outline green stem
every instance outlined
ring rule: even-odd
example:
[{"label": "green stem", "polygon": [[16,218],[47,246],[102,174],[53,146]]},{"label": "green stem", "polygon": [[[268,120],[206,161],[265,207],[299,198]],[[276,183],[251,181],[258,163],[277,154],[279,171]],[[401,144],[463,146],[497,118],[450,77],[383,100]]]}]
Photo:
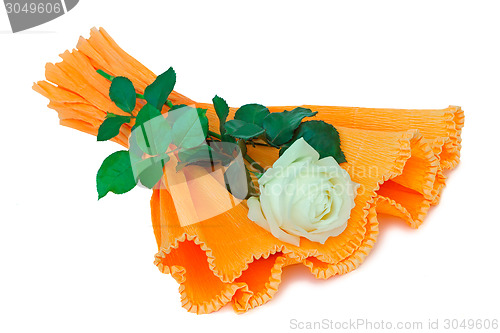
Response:
[{"label": "green stem", "polygon": [[97,72],[99,74],[105,78],[110,81],[112,81],[115,77],[107,73],[100,69],[98,69]]},{"label": "green stem", "polygon": [[252,167],[257,170],[261,173],[265,173],[265,169],[261,166],[247,154],[246,154],[243,156],[246,161],[249,162]]},{"label": "green stem", "polygon": [[259,178],[264,174],[262,173],[249,170],[247,171],[253,174],[258,178]]},{"label": "green stem", "polygon": [[144,125],[141,125],[142,134],[143,134],[145,141],[146,146],[149,148],[150,148],[149,140],[148,139]]},{"label": "green stem", "polygon": [[215,132],[209,130],[208,133],[209,135],[214,137],[220,140],[222,139],[221,135]]}]

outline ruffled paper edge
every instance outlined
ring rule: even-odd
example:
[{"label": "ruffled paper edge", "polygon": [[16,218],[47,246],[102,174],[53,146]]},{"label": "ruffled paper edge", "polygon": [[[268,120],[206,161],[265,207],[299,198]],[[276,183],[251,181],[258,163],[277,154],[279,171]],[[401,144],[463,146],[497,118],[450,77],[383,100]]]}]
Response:
[{"label": "ruffled paper edge", "polygon": [[[444,180],[441,176],[437,177],[437,175],[440,171],[440,162],[439,158],[435,153],[428,141],[422,136],[418,130],[409,130],[406,136],[399,139],[400,147],[400,155],[405,157],[404,159],[400,159],[396,162],[398,171],[399,172],[398,176],[403,174],[405,165],[411,157],[412,146],[424,153],[424,157],[428,161],[429,166],[426,170],[426,174],[424,177],[422,184],[423,184],[421,193],[425,199],[432,201],[438,196],[440,195],[445,185]],[[398,177],[396,176],[383,181],[385,181]]]},{"label": "ruffled paper edge", "polygon": [[[270,271],[268,282],[265,289],[257,293],[251,291],[246,283],[242,282],[227,282],[221,281],[225,287],[218,296],[205,303],[197,304],[190,300],[186,291],[185,280],[186,268],[180,265],[166,265],[162,263],[162,259],[171,251],[179,248],[180,243],[187,241],[192,241],[208,256],[207,246],[194,235],[184,233],[178,237],[174,241],[168,248],[164,248],[155,255],[155,264],[162,273],[171,275],[179,284],[179,289],[181,304],[188,312],[199,314],[207,314],[216,311],[231,302],[233,308],[236,313],[244,313],[250,309],[261,305],[271,300],[274,295],[278,290],[279,284],[281,283],[282,269],[288,264],[298,262],[297,258],[292,258],[282,253],[276,259]],[[249,264],[255,260],[263,258],[268,259],[270,255],[280,253],[282,251],[277,251],[273,253],[264,254],[258,257],[254,256]]]},{"label": "ruffled paper edge", "polygon": [[443,151],[438,156],[445,153],[449,156],[445,159],[441,159],[441,165],[443,169],[451,169],[455,168],[459,164],[460,158],[461,144],[462,140],[461,136],[465,118],[463,110],[460,106],[450,106],[448,110],[445,110],[445,118],[446,128],[447,134],[450,139],[443,138]]},{"label": "ruffled paper edge", "polygon": [[[213,299],[201,306],[192,303],[184,292],[184,287],[180,288],[182,306],[191,312],[202,313],[208,313],[219,309],[230,301],[229,294],[233,300],[233,308],[238,314],[268,302],[277,291],[281,280],[282,271],[288,262],[304,264],[316,278],[325,279],[352,271],[362,263],[373,247],[376,241],[378,233],[378,222],[376,208],[379,201],[386,199],[376,194],[382,183],[402,174],[407,160],[411,157],[412,145],[427,145],[425,152],[432,153],[430,147],[422,140],[417,130],[406,131],[400,140],[400,149],[396,159],[390,171],[383,175],[363,209],[365,223],[363,237],[359,246],[352,248],[349,254],[341,261],[334,263],[322,261],[317,250],[307,255],[298,255],[286,245],[278,246],[273,249],[261,254],[252,254],[251,258],[247,261],[244,269],[236,275],[232,281],[220,281],[233,286],[229,291],[224,291],[224,302],[219,298]],[[278,257],[271,270],[266,288],[258,297],[254,297],[254,292],[248,289],[248,286],[233,281],[241,276],[244,271],[248,269],[250,263],[259,258],[268,258],[271,254],[284,253]],[[176,238],[174,242],[168,249],[162,248],[156,256],[155,263],[164,274],[170,272],[158,263],[174,248],[178,247],[180,242],[187,240],[194,241],[206,255],[210,270],[219,278],[223,278],[218,274],[213,262],[214,258],[211,249],[195,235],[183,234]],[[433,187],[431,177],[428,178],[428,186]],[[398,209],[403,210],[402,206],[394,202]]]}]

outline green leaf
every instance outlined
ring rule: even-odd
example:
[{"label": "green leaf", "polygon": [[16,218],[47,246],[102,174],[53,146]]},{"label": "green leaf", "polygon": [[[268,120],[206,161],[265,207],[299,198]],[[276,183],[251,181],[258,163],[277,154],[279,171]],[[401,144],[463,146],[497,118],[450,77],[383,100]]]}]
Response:
[{"label": "green leaf", "polygon": [[240,120],[229,120],[225,125],[227,133],[228,134],[234,137],[246,140],[256,137],[264,133],[264,129],[257,125]]},{"label": "green leaf", "polygon": [[134,188],[137,183],[133,173],[129,152],[125,150],[118,151],[108,156],[103,162],[99,170],[98,169],[96,180],[97,184],[98,198],[100,199],[105,196],[108,192],[112,192],[116,194],[122,194],[127,192]]},{"label": "green leaf", "polygon": [[114,78],[111,83],[109,91],[109,96],[112,101],[121,109],[126,112],[130,113],[134,110],[136,103],[136,93],[133,84],[129,79],[125,77],[120,76]]},{"label": "green leaf", "polygon": [[167,150],[172,140],[172,133],[170,125],[164,117],[161,114],[143,123],[134,129],[131,135],[131,140],[135,140],[140,149],[145,153],[149,155],[155,155],[163,153]]},{"label": "green leaf", "polygon": [[228,105],[226,101],[222,98],[216,95],[212,100],[213,102],[216,113],[219,119],[219,127],[222,141],[234,143],[235,139],[229,135],[226,134],[225,124],[230,110]]},{"label": "green leaf", "polygon": [[243,200],[248,198],[257,194],[253,181],[248,170],[243,163],[239,163],[236,160],[235,163],[231,164],[226,170],[224,174],[224,178],[227,190],[234,196],[239,199]]},{"label": "green leaf", "polygon": [[194,148],[188,149],[184,149],[179,151],[178,155],[180,162],[177,167],[177,172],[183,167],[190,164],[197,164],[205,166],[216,165],[214,164],[221,163],[222,165],[226,165],[232,161],[233,157],[229,155],[223,153],[217,149],[214,149],[210,146],[205,144]]},{"label": "green leaf", "polygon": [[301,124],[295,133],[292,140],[281,148],[279,153],[280,157],[286,149],[298,139],[302,138],[320,154],[320,159],[331,155],[339,163],[347,162],[345,156],[340,147],[340,138],[338,133],[334,126],[323,121],[308,121]]},{"label": "green leaf", "polygon": [[313,112],[309,109],[299,107],[289,111],[285,111],[278,113],[270,113],[264,120],[263,125],[266,132],[266,138],[271,145],[278,146],[282,145],[291,140],[295,131],[299,126],[303,118],[307,117],[311,117],[317,114],[317,112]]},{"label": "green leaf", "polygon": [[224,142],[235,143],[236,141],[236,139],[235,138],[231,136],[226,133],[225,133],[221,135],[221,141]]},{"label": "green leaf", "polygon": [[237,110],[235,114],[234,119],[244,121],[250,123],[255,124],[261,127],[263,126],[263,122],[265,117],[270,114],[268,108],[262,105],[258,104],[247,104],[242,106]]},{"label": "green leaf", "polygon": [[215,110],[220,122],[221,129],[226,121],[226,120],[229,113],[229,107],[226,101],[222,98],[216,95],[212,100]]},{"label": "green leaf", "polygon": [[142,161],[143,159],[143,152],[139,146],[135,135],[133,135],[134,131],[132,131],[132,135],[130,135],[128,140],[129,148],[129,152],[132,165],[134,165],[138,162]]},{"label": "green leaf", "polygon": [[132,131],[133,130],[141,125],[146,122],[157,117],[162,116],[161,111],[156,108],[150,104],[146,103],[141,109],[137,115],[135,124],[132,128]]},{"label": "green leaf", "polygon": [[147,166],[143,166],[144,170],[139,174],[139,180],[141,184],[151,189],[156,185],[163,175],[163,167],[171,158],[167,155],[163,155],[160,157],[154,157],[146,159],[141,162]]},{"label": "green leaf", "polygon": [[97,141],[105,141],[110,139],[118,135],[121,127],[124,124],[130,122],[131,118],[130,116],[114,115],[106,118],[100,126],[98,130]]},{"label": "green leaf", "polygon": [[179,151],[178,156],[180,161],[186,163],[191,163],[199,161],[206,161],[211,162],[213,158],[214,153],[210,146],[204,144],[197,147],[188,149],[183,149]]},{"label": "green leaf", "polygon": [[158,109],[161,110],[163,106],[167,101],[168,97],[172,91],[175,85],[176,81],[176,73],[171,66],[168,70],[157,77],[154,82],[147,87],[144,92],[144,96],[147,102],[151,104]]},{"label": "green leaf", "polygon": [[175,111],[177,114],[172,126],[173,142],[176,146],[187,149],[196,147],[204,142],[208,133],[208,119],[206,115],[206,109],[187,107],[180,108]]},{"label": "green leaf", "polygon": [[[172,128],[176,120],[181,116],[183,111],[181,109],[187,108],[191,108],[184,104],[179,104],[181,105],[173,105],[169,110],[166,118]],[[178,110],[180,111],[175,111]]]}]

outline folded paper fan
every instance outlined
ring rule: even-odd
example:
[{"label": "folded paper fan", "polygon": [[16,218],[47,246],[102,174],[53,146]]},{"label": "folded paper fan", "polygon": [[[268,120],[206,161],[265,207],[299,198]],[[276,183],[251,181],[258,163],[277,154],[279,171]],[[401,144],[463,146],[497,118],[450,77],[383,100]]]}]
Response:
[{"label": "folded paper fan", "polygon": [[[151,213],[155,236],[159,249],[154,262],[161,272],[171,274],[180,285],[181,303],[188,311],[200,314],[213,312],[230,302],[236,312],[241,313],[269,301],[278,290],[283,268],[288,265],[304,263],[315,277],[325,279],[334,275],[347,273],[360,265],[376,242],[378,231],[377,213],[385,213],[402,218],[411,227],[416,228],[422,223],[431,205],[437,204],[446,180],[442,170],[454,168],[459,163],[461,138],[464,116],[460,106],[437,110],[409,110],[314,106],[302,106],[318,112],[316,118],[334,125],[340,137],[341,147],[347,161],[341,165],[355,183],[360,184],[346,228],[340,235],[328,238],[323,245],[301,237],[300,246],[284,242],[249,219],[247,203],[231,196],[226,189],[223,178],[210,174],[201,166],[189,165],[176,173],[173,157],[167,164],[161,181],[165,186],[154,188],[151,200]],[[127,115],[109,99],[110,82],[95,71],[99,69],[114,76],[124,76],[131,80],[138,93],[143,94],[146,87],[157,77],[144,66],[120,48],[104,30],[93,28],[89,39],[80,38],[77,49],[62,53],[63,62],[46,65],[46,81],[37,82],[33,89],[50,99],[49,107],[57,111],[62,124],[96,136],[108,112]],[[206,109],[211,131],[219,130],[219,122],[213,105],[195,102],[173,90],[169,97],[173,104],[193,105]],[[270,147],[248,146],[248,153],[264,167],[271,167],[278,158],[278,150]],[[133,122],[122,126],[119,134],[111,139],[127,148]],[[223,213],[215,216],[203,215],[207,209],[225,200],[231,203]],[[296,108],[292,107],[268,107],[272,113]],[[140,100],[131,114],[136,115],[146,102]],[[193,213],[202,221],[190,224],[182,222],[194,218]],[[229,119],[234,117],[236,109],[230,108]],[[170,107],[164,105],[162,112],[167,113]],[[204,195],[210,187],[210,197]]]}]

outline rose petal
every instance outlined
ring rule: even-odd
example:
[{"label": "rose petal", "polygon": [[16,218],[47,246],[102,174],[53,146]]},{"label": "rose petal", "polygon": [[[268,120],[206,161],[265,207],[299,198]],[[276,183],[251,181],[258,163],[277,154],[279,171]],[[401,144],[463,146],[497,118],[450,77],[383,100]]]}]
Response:
[{"label": "rose petal", "polygon": [[256,223],[261,227],[268,231],[270,231],[273,236],[284,242],[286,242],[296,246],[300,246],[300,237],[289,234],[284,231],[275,224],[270,224],[263,214],[260,201],[257,197],[252,197],[247,200],[247,204],[249,209],[248,215],[249,219]]}]

